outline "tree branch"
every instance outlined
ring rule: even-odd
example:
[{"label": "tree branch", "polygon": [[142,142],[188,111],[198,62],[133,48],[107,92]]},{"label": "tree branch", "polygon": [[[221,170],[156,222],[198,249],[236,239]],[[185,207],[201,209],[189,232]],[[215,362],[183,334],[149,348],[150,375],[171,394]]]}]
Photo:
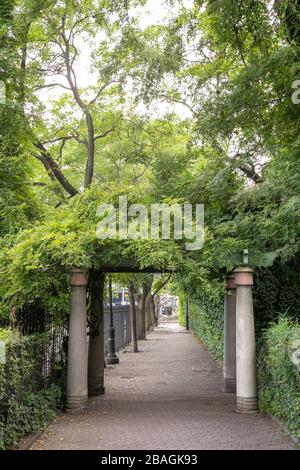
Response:
[{"label": "tree branch", "polygon": [[244,163],[243,162],[239,162],[238,159],[242,155],[238,151],[234,156],[230,158],[219,144],[215,143],[214,147],[218,152],[224,154],[229,162],[234,161],[236,161],[236,167],[250,179],[255,183],[259,183],[263,181],[263,179],[261,175],[255,171],[255,169],[253,165]]},{"label": "tree branch", "polygon": [[71,88],[59,83],[54,83],[50,84],[40,85],[35,88],[38,90],[47,88],[60,87],[69,91],[72,91]]},{"label": "tree branch", "polygon": [[[70,47],[74,47],[70,44],[70,40],[67,38],[65,30],[66,14],[62,18],[60,36],[63,42],[64,48],[58,40],[64,59],[67,73],[67,79],[72,91],[75,100],[84,113],[88,132],[87,145],[87,157],[84,184],[84,188],[88,188],[92,182],[94,171],[95,136],[94,123],[92,115],[87,106],[82,99],[77,84],[75,72],[73,68],[73,63],[70,54]],[[76,53],[76,47],[75,49],[75,55]]]},{"label": "tree branch", "polygon": [[65,141],[73,139],[75,139],[75,136],[63,136],[61,137],[57,137],[57,138],[45,141],[40,141],[40,142],[42,145],[51,144],[61,141]]},{"label": "tree branch", "polygon": [[111,133],[115,130],[115,128],[111,128],[109,129],[102,134],[98,135],[94,137],[94,141],[99,140],[97,139],[101,139],[105,137]]},{"label": "tree branch", "polygon": [[173,273],[171,272],[158,288],[156,289],[152,295],[152,298],[153,300],[158,293],[169,281]]},{"label": "tree branch", "polygon": [[41,152],[38,154],[34,154],[34,157],[38,159],[44,166],[48,174],[51,179],[55,178],[65,190],[71,197],[75,196],[78,192],[67,179],[55,161],[51,156],[42,142],[38,141],[35,144],[36,148]]},{"label": "tree branch", "polygon": [[113,83],[116,83],[116,80],[112,80],[108,82],[107,82],[100,87],[100,88],[93,99],[90,101],[89,105],[90,105],[94,104],[102,93],[107,87]]},{"label": "tree branch", "polygon": [[178,98],[173,98],[169,96],[164,94],[160,94],[159,97],[164,100],[171,102],[180,104],[188,108],[195,117],[197,114],[197,113],[190,104],[188,104],[185,100]]}]

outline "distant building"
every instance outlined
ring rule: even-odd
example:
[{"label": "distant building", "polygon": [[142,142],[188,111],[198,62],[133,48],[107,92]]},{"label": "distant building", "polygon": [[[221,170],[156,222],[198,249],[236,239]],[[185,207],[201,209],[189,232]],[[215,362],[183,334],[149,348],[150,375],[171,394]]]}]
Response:
[{"label": "distant building", "polygon": [[168,294],[162,294],[159,299],[158,303],[157,304],[157,311],[159,315],[168,316],[176,316],[178,313],[178,298],[179,297]]},{"label": "distant building", "polygon": [[127,288],[122,288],[124,289],[114,290],[113,293],[113,297],[112,299],[113,305],[128,305],[130,304],[129,293]]}]

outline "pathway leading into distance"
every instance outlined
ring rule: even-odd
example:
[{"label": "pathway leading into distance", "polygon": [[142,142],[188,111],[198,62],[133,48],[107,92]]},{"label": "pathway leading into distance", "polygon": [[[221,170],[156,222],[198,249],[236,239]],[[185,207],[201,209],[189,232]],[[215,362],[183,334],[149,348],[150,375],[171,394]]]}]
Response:
[{"label": "pathway leading into distance", "polygon": [[139,342],[140,353],[133,354],[128,347],[124,352],[120,352],[120,364],[106,368],[106,395],[91,399],[90,414],[78,416],[61,415],[50,425],[42,437],[33,445],[31,449],[151,449],[155,450],[206,449],[296,449],[292,440],[285,436],[280,426],[266,414],[247,415],[235,413],[235,395],[222,394],[222,371],[203,346],[196,341],[191,333],[187,332],[176,323],[162,323],[155,331],[150,333],[147,340]]}]

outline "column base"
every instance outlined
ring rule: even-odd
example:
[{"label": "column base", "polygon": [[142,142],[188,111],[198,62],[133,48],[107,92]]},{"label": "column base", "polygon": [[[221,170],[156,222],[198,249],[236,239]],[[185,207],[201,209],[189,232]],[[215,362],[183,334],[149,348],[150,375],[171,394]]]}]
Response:
[{"label": "column base", "polygon": [[67,399],[67,405],[66,409],[67,413],[72,414],[84,414],[89,412],[89,408],[88,397],[86,396],[76,397],[72,396],[68,396]]},{"label": "column base", "polygon": [[119,364],[119,357],[115,355],[111,355],[113,356],[106,356],[105,359],[106,364],[112,365],[115,364]]},{"label": "column base", "polygon": [[237,412],[240,413],[256,413],[259,411],[258,406],[258,399],[255,397],[237,397]]},{"label": "column base", "polygon": [[223,390],[224,393],[236,393],[236,380],[233,378],[224,377]]},{"label": "column base", "polygon": [[100,395],[105,393],[105,388],[103,384],[103,380],[98,378],[94,379],[93,378],[89,378],[88,381],[88,395],[91,396],[95,396]]}]

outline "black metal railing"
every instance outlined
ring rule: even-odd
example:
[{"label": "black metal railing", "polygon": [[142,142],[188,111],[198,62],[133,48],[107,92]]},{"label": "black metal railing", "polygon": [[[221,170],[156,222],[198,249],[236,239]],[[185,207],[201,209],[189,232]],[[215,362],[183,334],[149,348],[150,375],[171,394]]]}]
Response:
[{"label": "black metal railing", "polygon": [[[46,312],[37,305],[31,304],[17,311],[13,327],[17,328],[23,336],[30,336],[36,334],[47,332],[48,339],[44,344],[43,364],[42,371],[43,376],[51,378],[53,374],[57,373],[60,367],[65,368],[67,363],[68,335],[68,319],[60,323],[53,320],[53,316],[50,312]],[[131,342],[131,324],[130,305],[113,305],[113,314],[115,333],[115,345],[116,351],[124,347]],[[110,322],[108,305],[105,305],[104,310],[105,352],[107,352],[107,345]]]},{"label": "black metal railing", "polygon": [[[131,342],[131,323],[130,308],[129,304],[124,306],[113,306],[114,325],[115,331],[115,345],[117,351]],[[109,326],[109,307],[105,305],[104,312],[104,320],[105,342],[105,350],[107,350],[107,346]]]},{"label": "black metal railing", "polygon": [[51,312],[46,311],[37,304],[31,303],[17,310],[14,320],[10,326],[19,331],[25,341],[26,337],[28,342],[33,341],[35,336],[43,338],[39,345],[40,365],[39,373],[45,386],[57,381],[65,380],[67,361],[68,339],[68,319],[62,320],[55,320]]}]

